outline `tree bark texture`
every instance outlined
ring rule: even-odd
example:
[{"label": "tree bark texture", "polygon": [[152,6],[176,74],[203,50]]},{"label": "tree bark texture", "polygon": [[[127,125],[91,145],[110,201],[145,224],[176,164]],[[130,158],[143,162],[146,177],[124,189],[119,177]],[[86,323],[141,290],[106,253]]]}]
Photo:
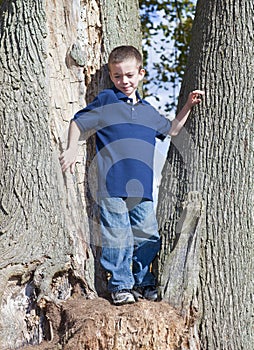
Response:
[{"label": "tree bark texture", "polygon": [[94,257],[89,246],[91,229],[87,213],[90,209],[84,194],[85,180],[86,141],[80,147],[80,161],[75,176],[62,175],[58,159],[61,152],[66,146],[67,130],[70,119],[76,111],[82,107],[101,89],[109,84],[104,66],[109,52],[115,45],[128,43],[140,46],[141,40],[138,16],[138,1],[69,1],[65,0],[53,1],[26,0],[1,1],[0,72],[1,85],[0,104],[1,119],[0,130],[1,149],[0,204],[0,249],[2,258],[0,264],[0,349],[17,348],[25,344],[37,344],[44,339],[51,339],[51,323],[46,316],[47,302],[58,303],[72,295],[74,290],[78,285],[86,299],[96,296],[94,277]]},{"label": "tree bark texture", "polygon": [[[177,137],[173,138],[163,173],[158,210],[158,216],[162,234],[162,248],[158,263],[159,281],[163,299],[181,309],[186,314],[193,311],[201,314],[199,329],[201,349],[253,349],[253,302],[252,298],[254,269],[253,262],[253,240],[254,158],[253,121],[254,102],[253,79],[253,55],[254,3],[249,1],[210,1],[198,0],[188,67],[181,89],[179,106],[182,105],[190,91],[197,88],[205,90],[205,98],[201,105],[193,109],[191,116],[185,128]],[[177,274],[181,287],[176,288],[174,271],[178,268],[182,274]],[[188,213],[187,230],[183,230],[181,222],[185,222]],[[176,266],[169,265],[172,260]],[[176,250],[184,253],[177,255]]]},{"label": "tree bark texture", "polygon": [[[73,211],[66,206],[64,184],[58,161],[58,151],[50,130],[51,116],[49,87],[47,42],[48,31],[44,1],[3,1],[1,5],[1,153],[1,282],[0,290],[1,296],[1,330],[0,343],[2,349],[20,346],[27,342],[37,342],[46,336],[45,327],[47,322],[44,312],[45,303],[49,300],[65,300],[71,293],[72,287],[71,280],[75,275],[87,294],[92,292],[92,279],[83,277],[84,262],[91,256],[85,240],[87,233],[83,228],[79,230],[79,223],[74,223]],[[76,211],[76,216],[81,216],[81,211]]]}]

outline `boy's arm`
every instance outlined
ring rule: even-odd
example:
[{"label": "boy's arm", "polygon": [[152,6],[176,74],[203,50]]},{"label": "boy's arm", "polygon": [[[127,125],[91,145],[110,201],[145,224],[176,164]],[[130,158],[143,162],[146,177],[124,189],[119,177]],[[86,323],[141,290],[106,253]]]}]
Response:
[{"label": "boy's arm", "polygon": [[64,173],[70,167],[70,171],[73,175],[78,151],[78,143],[80,135],[80,130],[75,121],[71,121],[69,128],[68,137],[68,142],[67,149],[61,154],[59,158],[62,170]]},{"label": "boy's arm", "polygon": [[201,102],[201,98],[204,94],[204,91],[198,90],[193,90],[189,95],[186,103],[176,117],[172,122],[172,125],[169,131],[169,135],[172,136],[177,136],[180,131],[184,125],[187,120],[191,110],[193,106],[200,103]]}]

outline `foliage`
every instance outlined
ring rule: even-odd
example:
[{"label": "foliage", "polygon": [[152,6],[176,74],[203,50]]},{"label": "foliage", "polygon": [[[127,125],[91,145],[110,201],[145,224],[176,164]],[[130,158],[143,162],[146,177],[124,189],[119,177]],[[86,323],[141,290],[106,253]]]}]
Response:
[{"label": "foliage", "polygon": [[[188,55],[192,24],[195,10],[195,0],[189,0],[171,1],[163,0],[139,0],[143,37],[143,46],[144,64],[147,71],[146,79],[144,82],[144,92],[145,96],[150,96],[151,92],[150,88],[151,84],[157,88],[154,97],[158,102],[160,99],[159,94],[162,89],[168,91],[169,101],[165,105],[165,111],[172,111],[176,106],[177,92],[177,88],[180,84],[185,70]],[[160,59],[149,64],[149,51],[153,50]]]}]

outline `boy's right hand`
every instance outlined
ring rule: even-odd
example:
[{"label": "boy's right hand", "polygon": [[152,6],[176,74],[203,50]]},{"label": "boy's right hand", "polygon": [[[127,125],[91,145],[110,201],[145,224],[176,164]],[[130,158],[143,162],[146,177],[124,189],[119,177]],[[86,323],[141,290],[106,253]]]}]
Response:
[{"label": "boy's right hand", "polygon": [[71,175],[72,174],[74,173],[77,156],[77,149],[68,148],[68,149],[63,152],[60,156],[59,158],[61,166],[62,171],[65,172],[70,168]]}]

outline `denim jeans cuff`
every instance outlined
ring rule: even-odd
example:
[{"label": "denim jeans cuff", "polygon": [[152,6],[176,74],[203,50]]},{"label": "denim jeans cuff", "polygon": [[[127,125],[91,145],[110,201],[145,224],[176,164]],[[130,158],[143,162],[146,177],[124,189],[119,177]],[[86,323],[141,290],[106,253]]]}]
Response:
[{"label": "denim jeans cuff", "polygon": [[112,293],[125,289],[131,290],[133,287],[133,285],[121,285],[123,286],[119,286],[112,288],[114,289],[108,290]]},{"label": "denim jeans cuff", "polygon": [[156,287],[156,284],[152,283],[143,283],[145,284],[142,283],[140,284],[135,284],[134,287],[148,287],[146,286]]}]

